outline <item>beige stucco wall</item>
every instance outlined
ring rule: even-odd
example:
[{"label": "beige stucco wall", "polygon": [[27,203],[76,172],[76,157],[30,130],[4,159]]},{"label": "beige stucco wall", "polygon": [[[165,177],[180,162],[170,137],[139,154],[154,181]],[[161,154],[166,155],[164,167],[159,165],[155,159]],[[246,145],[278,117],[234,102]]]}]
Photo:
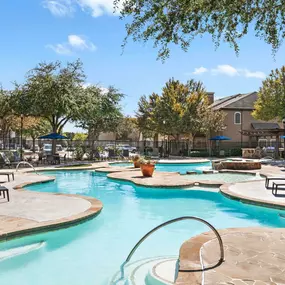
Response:
[{"label": "beige stucco wall", "polygon": [[[222,110],[227,113],[226,119],[225,120],[225,124],[227,127],[223,132],[222,134],[226,136],[230,137],[232,142],[239,142],[243,141],[244,142],[248,142],[250,137],[246,136],[241,136],[240,132],[239,131],[243,129],[244,130],[248,130],[252,129],[252,123],[260,123],[264,121],[256,120],[251,115],[252,111],[244,110]],[[241,124],[234,124],[234,115],[237,111],[241,113]],[[270,121],[273,122],[277,122],[275,121]]]}]

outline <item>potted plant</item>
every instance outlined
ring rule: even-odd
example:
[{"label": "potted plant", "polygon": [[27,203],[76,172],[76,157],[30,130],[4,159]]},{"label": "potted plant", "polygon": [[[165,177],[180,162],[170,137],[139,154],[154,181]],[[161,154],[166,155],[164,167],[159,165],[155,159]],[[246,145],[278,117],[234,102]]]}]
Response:
[{"label": "potted plant", "polygon": [[132,159],[132,160],[134,164],[134,168],[140,168],[140,156],[137,154],[133,156]]},{"label": "potted plant", "polygon": [[141,160],[140,158],[140,165],[141,171],[144,177],[152,177],[155,167],[155,161],[149,160],[151,159],[146,159],[142,158]]}]

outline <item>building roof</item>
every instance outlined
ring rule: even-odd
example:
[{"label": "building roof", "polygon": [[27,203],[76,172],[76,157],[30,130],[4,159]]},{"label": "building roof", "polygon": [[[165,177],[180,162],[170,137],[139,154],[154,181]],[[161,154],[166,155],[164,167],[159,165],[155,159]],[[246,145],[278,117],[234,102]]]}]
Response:
[{"label": "building roof", "polygon": [[252,125],[253,129],[258,130],[267,130],[276,129],[280,129],[280,128],[278,124],[279,123],[252,123]]},{"label": "building roof", "polygon": [[252,93],[241,94],[237,94],[229,96],[216,100],[211,106],[214,110],[225,109],[237,109],[242,110],[240,109],[249,110],[253,110],[254,108],[254,103],[257,99],[257,92],[250,92]]}]

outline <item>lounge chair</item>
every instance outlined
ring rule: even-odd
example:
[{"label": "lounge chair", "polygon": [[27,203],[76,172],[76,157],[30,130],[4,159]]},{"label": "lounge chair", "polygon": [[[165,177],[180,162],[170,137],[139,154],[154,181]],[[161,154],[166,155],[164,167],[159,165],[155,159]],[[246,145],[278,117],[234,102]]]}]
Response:
[{"label": "lounge chair", "polygon": [[1,152],[0,155],[0,164],[3,168],[4,167],[6,166],[10,168],[13,166],[17,167],[15,166],[19,163],[15,161],[13,162],[11,162],[7,155],[3,152]]},{"label": "lounge chair", "polygon": [[14,172],[0,172],[0,175],[4,175],[7,176],[8,180],[9,183],[10,181],[10,174],[12,178],[14,181]]},{"label": "lounge chair", "polygon": [[10,199],[9,194],[9,189],[3,186],[0,186],[0,197],[1,197],[3,193],[3,197],[6,198],[6,195],[7,197],[8,203]]},{"label": "lounge chair", "polygon": [[[284,181],[285,184],[285,177],[266,177],[265,183],[265,187],[268,189],[272,189],[274,185],[272,184],[275,182],[272,181]],[[270,181],[274,182],[271,184],[273,185],[271,186],[269,186]],[[275,185],[277,184],[279,183],[275,183]]]}]

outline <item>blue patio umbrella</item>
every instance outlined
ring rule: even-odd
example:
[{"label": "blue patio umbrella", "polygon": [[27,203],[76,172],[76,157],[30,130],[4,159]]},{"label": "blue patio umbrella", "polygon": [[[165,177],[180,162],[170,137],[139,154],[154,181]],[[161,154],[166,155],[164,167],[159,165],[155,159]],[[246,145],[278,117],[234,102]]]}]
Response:
[{"label": "blue patio umbrella", "polygon": [[38,137],[40,138],[38,139],[43,139],[58,140],[69,139],[69,138],[60,134],[56,133],[50,133],[50,134]]},{"label": "blue patio umbrella", "polygon": [[218,145],[215,146],[218,148],[218,153],[220,153],[220,146],[219,142],[222,141],[232,140],[231,139],[231,138],[224,136],[216,136],[209,139],[209,140],[218,142]]},{"label": "blue patio umbrella", "polygon": [[224,136],[216,136],[211,138],[208,140],[216,141],[231,140],[231,138]]},{"label": "blue patio umbrella", "polygon": [[282,139],[285,139],[285,135],[283,135],[279,137]]}]

